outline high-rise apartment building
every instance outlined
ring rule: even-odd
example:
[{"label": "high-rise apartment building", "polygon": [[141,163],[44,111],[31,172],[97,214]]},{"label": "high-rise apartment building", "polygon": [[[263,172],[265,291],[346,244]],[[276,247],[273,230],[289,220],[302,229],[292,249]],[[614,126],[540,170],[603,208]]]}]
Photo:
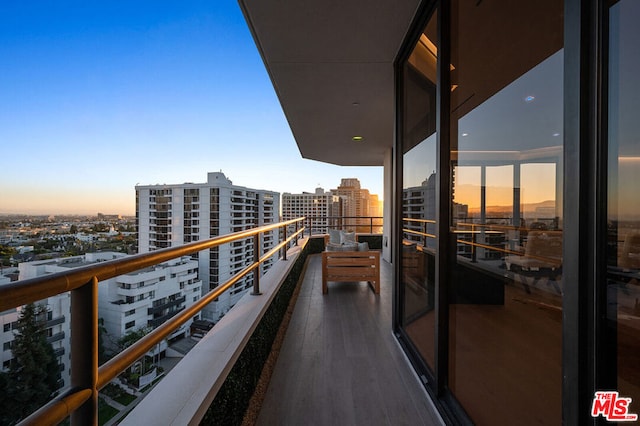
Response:
[{"label": "high-rise apartment building", "polygon": [[343,198],[329,192],[325,192],[323,188],[316,188],[315,193],[310,193],[304,192],[300,194],[283,193],[282,198],[282,212],[283,220],[288,220],[304,216],[309,219],[306,223],[312,234],[326,234],[330,228],[338,228],[342,225],[341,217],[344,216],[343,207]]},{"label": "high-rise apartment building", "polygon": [[[136,214],[138,230],[138,251],[142,253],[191,242],[278,222],[279,218],[279,193],[270,191],[247,188],[235,185],[221,172],[208,173],[207,183],[191,183],[136,186]],[[198,253],[199,275],[203,282],[202,289],[203,294],[223,283],[253,260],[253,238],[243,240]],[[230,309],[253,284],[253,274],[247,275],[203,311],[203,319],[215,321]],[[277,243],[277,230],[265,234],[261,241],[261,255],[271,249]],[[263,264],[261,273],[265,272],[273,262],[273,258]]]},{"label": "high-rise apartment building", "polygon": [[422,182],[420,186],[407,187],[403,189],[402,207],[403,221],[402,227],[406,230],[403,236],[404,239],[409,241],[420,242],[426,247],[435,247],[435,223],[436,213],[435,208],[436,204],[435,193],[436,174],[431,174],[427,179]]},{"label": "high-rise apartment building", "polygon": [[357,178],[343,178],[338,188],[330,190],[333,194],[342,197],[344,205],[345,226],[347,230],[361,232],[369,232],[370,228],[370,220],[365,218],[370,216],[371,195],[368,189],[361,188],[361,184]]}]

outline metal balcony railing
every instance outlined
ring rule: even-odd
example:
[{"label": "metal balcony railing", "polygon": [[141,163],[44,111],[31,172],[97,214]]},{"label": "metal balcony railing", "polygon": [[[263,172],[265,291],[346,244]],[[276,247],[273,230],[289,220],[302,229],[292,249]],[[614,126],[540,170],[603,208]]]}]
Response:
[{"label": "metal balcony railing", "polygon": [[45,329],[48,328],[61,324],[65,322],[65,317],[64,315],[56,318],[54,318],[46,322],[44,326]]},{"label": "metal balcony railing", "polygon": [[62,331],[51,336],[46,339],[48,343],[53,343],[64,339],[65,338],[65,334],[64,331]]},{"label": "metal balcony railing", "polygon": [[308,235],[326,234],[329,229],[335,229],[347,231],[354,231],[358,233],[382,234],[383,224],[383,217],[373,216],[306,216],[305,227],[308,231]]},{"label": "metal balcony railing", "polygon": [[[294,219],[187,244],[123,258],[36,278],[14,282],[0,286],[0,312],[30,303],[36,302],[67,291],[71,291],[71,387],[22,421],[21,425],[57,424],[70,415],[72,425],[97,424],[98,406],[98,391],[140,358],[249,273],[253,272],[254,294],[259,295],[260,272],[258,267],[280,250],[282,259],[286,261],[286,248],[289,243],[295,244],[304,232],[304,217]],[[168,261],[249,237],[253,237],[254,251],[254,261],[189,307],[170,319],[104,364],[98,367],[98,282]],[[260,257],[261,235],[278,228],[283,236],[279,243]],[[289,226],[295,227],[290,233]]]}]

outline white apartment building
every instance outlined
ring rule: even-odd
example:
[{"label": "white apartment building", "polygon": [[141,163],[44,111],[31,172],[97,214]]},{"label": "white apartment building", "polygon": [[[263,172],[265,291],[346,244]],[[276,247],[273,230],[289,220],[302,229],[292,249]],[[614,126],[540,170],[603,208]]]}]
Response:
[{"label": "white apartment building", "polygon": [[[138,251],[142,253],[162,248],[179,246],[191,242],[278,222],[279,218],[279,193],[265,190],[252,189],[235,185],[221,172],[208,173],[207,183],[191,183],[136,186],[136,214],[138,230]],[[199,277],[203,280],[202,295],[223,283],[253,261],[253,239],[249,238],[201,252],[193,257],[199,261]],[[249,274],[202,311],[203,319],[216,321],[230,309],[253,284],[253,274]],[[261,244],[261,255],[277,245],[277,230],[262,235]],[[270,259],[263,264],[261,273],[265,272],[276,259]]]},{"label": "white apartment building", "polygon": [[343,198],[329,192],[325,192],[323,188],[316,188],[315,193],[310,193],[304,192],[300,194],[282,193],[282,215],[284,221],[304,216],[309,219],[304,224],[310,228],[312,234],[327,234],[329,228],[336,229],[342,228],[341,217],[344,216],[343,205]]},{"label": "white apartment building", "polygon": [[[154,329],[175,315],[194,304],[201,296],[202,281],[198,277],[198,262],[188,257],[183,257],[165,262],[155,266],[119,276],[99,284],[99,315],[108,334],[117,339],[132,331],[146,328]],[[200,318],[196,316],[173,332],[167,340],[188,336],[191,322]],[[89,255],[91,261],[99,261],[110,256],[114,258],[127,256],[120,253],[97,253]],[[162,343],[159,350],[166,350],[166,343]]]},{"label": "white apartment building", "polygon": [[[60,388],[70,385],[70,297],[68,292],[48,298],[37,303],[46,307],[46,318],[41,319],[46,322],[44,326],[48,342],[52,345],[55,355],[60,366]],[[21,308],[15,308],[0,313],[0,343],[2,348],[0,353],[1,367],[1,371],[8,371],[13,357],[12,348],[15,337],[14,332],[17,327]],[[4,277],[0,277],[0,286],[11,281]]]},{"label": "white apartment building", "polygon": [[[107,333],[105,344],[108,348],[129,332],[145,328],[152,329],[191,305],[200,298],[202,283],[198,278],[198,263],[187,256],[148,268],[102,281],[98,284],[98,314]],[[20,279],[32,278],[111,260],[127,257],[127,254],[115,252],[97,252],[78,256],[30,262],[19,263]],[[61,301],[49,297],[47,304],[52,314],[47,324],[58,322],[62,330],[52,329],[49,339],[54,343],[60,341],[59,345],[54,344],[54,350],[64,346],[65,353],[69,353],[69,327],[70,321],[69,292],[58,296]],[[188,335],[190,325],[192,321],[188,321],[170,336],[169,340]],[[167,343],[163,342],[157,350],[162,351],[166,349]]]}]

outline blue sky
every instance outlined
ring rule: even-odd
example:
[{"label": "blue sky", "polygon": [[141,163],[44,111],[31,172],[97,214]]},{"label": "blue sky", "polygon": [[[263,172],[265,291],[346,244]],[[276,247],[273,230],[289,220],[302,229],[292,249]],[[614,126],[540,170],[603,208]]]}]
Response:
[{"label": "blue sky", "polygon": [[239,7],[234,0],[168,2],[164,1],[50,1],[3,2],[0,6],[0,154],[3,173],[0,178],[0,213],[23,213],[134,214],[135,184],[205,182],[209,171],[222,171],[237,185],[286,192],[313,191],[318,184],[328,190],[338,186],[342,177],[358,177],[364,187],[382,196],[382,167],[340,167],[302,159]]}]

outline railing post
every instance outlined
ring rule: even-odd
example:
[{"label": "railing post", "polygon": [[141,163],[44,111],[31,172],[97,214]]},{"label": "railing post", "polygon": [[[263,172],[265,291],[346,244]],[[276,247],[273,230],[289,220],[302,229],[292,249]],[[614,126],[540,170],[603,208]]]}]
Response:
[{"label": "railing post", "polygon": [[71,388],[90,389],[93,395],[79,408],[71,414],[71,425],[97,425],[98,419],[98,391],[96,387],[98,371],[98,278],[93,277],[91,281],[83,286],[71,291]]},{"label": "railing post", "polygon": [[[286,243],[283,247],[283,253],[282,260],[285,261],[287,260],[287,246]],[[287,225],[284,225],[283,228],[283,241],[286,241],[287,237]]]},{"label": "railing post", "polygon": [[[253,276],[254,280],[253,289],[252,295],[261,295],[260,288],[260,275],[261,263],[253,271]],[[256,234],[253,239],[254,259],[254,263],[259,263],[260,259],[260,234]]]},{"label": "railing post", "polygon": [[297,233],[299,229],[299,223],[297,220],[295,223],[295,228],[296,236],[294,240],[294,245],[297,246],[298,246],[298,239],[299,237]]},{"label": "railing post", "polygon": [[427,235],[426,237],[427,231],[427,223],[425,222],[423,222],[422,227],[423,228],[422,230],[424,235],[423,236],[423,245],[426,249],[427,245]]}]

